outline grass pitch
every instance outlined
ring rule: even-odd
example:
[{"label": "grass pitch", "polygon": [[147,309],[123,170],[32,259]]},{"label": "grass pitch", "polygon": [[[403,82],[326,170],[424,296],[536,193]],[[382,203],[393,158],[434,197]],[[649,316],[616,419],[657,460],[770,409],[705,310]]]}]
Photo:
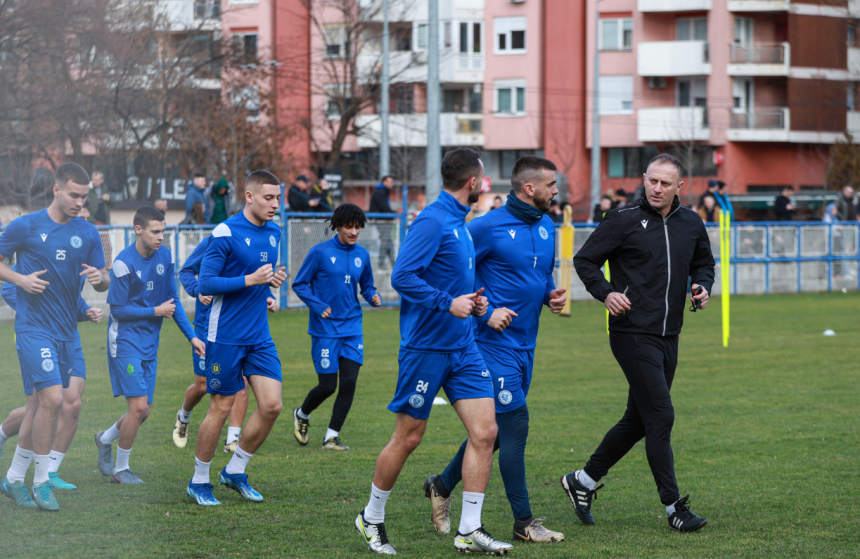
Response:
[{"label": "grass pitch", "polygon": [[[558,481],[561,475],[582,466],[607,429],[623,415],[627,385],[607,346],[602,305],[575,302],[572,319],[543,314],[530,399],[531,429],[526,462],[532,506],[548,527],[566,533],[567,541],[552,545],[516,544],[513,554],[519,557],[642,558],[857,557],[860,553],[860,388],[860,294],[827,294],[734,298],[731,348],[721,348],[719,299],[704,312],[687,314],[673,396],[676,412],[673,445],[680,489],[692,496],[692,509],[710,519],[710,525],[694,535],[669,531],[641,443],[611,471],[593,509],[598,525],[586,528],[577,521]],[[243,503],[237,494],[216,486],[215,494],[225,505],[206,509],[194,505],[183,492],[193,471],[195,434],[208,406],[207,397],[191,418],[189,447],[177,450],[170,439],[175,415],[193,375],[189,346],[170,320],[164,323],[156,394],[151,418],[141,427],[130,461],[147,485],[123,487],[110,484],[97,470],[93,433],[106,428],[125,411],[124,400],[112,398],[105,355],[106,324],[81,326],[89,376],[78,434],[60,471],[63,478],[78,485],[78,491],[57,493],[62,510],[54,515],[20,509],[0,496],[0,557],[174,557],[178,558],[367,557],[369,552],[351,524],[368,497],[375,460],[393,430],[394,416],[384,409],[393,393],[397,375],[398,313],[390,310],[365,314],[365,358],[354,406],[342,434],[349,453],[326,453],[319,448],[328,422],[333,397],[311,416],[311,444],[301,448],[293,439],[289,415],[315,383],[305,312],[284,312],[269,319],[283,365],[285,412],[248,469],[251,481],[267,500],[259,504]],[[423,444],[408,462],[388,503],[386,523],[391,540],[402,557],[453,557],[453,537],[434,534],[421,485],[427,475],[440,473],[465,436],[452,407],[434,407]],[[23,403],[10,323],[0,324],[0,355],[5,356],[0,384],[0,415]],[[490,533],[510,542],[512,521],[498,469],[494,468],[482,517]],[[213,481],[229,459],[219,448],[212,465]],[[0,465],[4,474],[14,451],[14,439],[7,444]],[[456,489],[452,517],[454,527],[459,522],[460,488]],[[821,336],[830,327],[838,336]]]}]

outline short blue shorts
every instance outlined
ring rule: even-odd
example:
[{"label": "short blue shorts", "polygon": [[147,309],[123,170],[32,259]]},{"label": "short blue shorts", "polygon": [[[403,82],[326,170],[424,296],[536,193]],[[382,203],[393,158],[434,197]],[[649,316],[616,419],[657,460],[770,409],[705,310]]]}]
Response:
[{"label": "short blue shorts", "polygon": [[[86,365],[83,354],[83,351],[81,347],[76,347],[75,352],[73,368],[70,375],[72,377],[79,377],[85,380],[86,378]],[[33,384],[25,381],[24,392],[27,396],[33,394]],[[20,350],[16,345],[16,349],[18,349],[19,355],[19,362],[20,360]]]},{"label": "short blue shorts", "polygon": [[156,381],[157,360],[143,360],[132,357],[112,357],[108,356],[109,370],[114,397],[123,396],[127,398],[146,396],[148,403],[152,405]]},{"label": "short blue shorts", "polygon": [[259,344],[251,345],[230,345],[206,341],[206,358],[207,394],[234,395],[245,387],[243,376],[260,375],[282,382],[281,365],[274,342],[270,339]]},{"label": "short blue shorts", "polygon": [[324,338],[312,337],[312,357],[317,374],[329,374],[338,372],[340,358],[345,358],[363,365],[363,336],[359,335],[346,338]]},{"label": "short blue shorts", "polygon": [[[207,376],[206,369],[205,357],[201,357],[196,354],[192,347],[191,353],[192,351],[193,366],[195,374],[203,377]],[[206,332],[199,328],[195,328],[195,334],[198,339],[203,340],[207,340]]]},{"label": "short blue shorts", "polygon": [[74,368],[76,341],[67,342],[54,339],[49,333],[35,332],[23,332],[17,334],[16,339],[23,383],[25,390],[34,388],[38,391],[51,386],[60,385],[67,389],[69,383],[69,379]]},{"label": "short blue shorts", "polygon": [[485,361],[490,373],[495,395],[495,403],[496,413],[504,413],[513,411],[525,405],[531,381],[534,361],[534,350],[514,350],[494,345],[478,343],[478,347]]},{"label": "short blue shorts", "polygon": [[387,408],[394,413],[404,413],[418,419],[428,419],[434,398],[442,387],[451,403],[461,399],[493,398],[494,394],[489,372],[482,356],[473,341],[465,350],[452,353],[419,352],[401,348],[399,355],[399,375],[395,396]]}]

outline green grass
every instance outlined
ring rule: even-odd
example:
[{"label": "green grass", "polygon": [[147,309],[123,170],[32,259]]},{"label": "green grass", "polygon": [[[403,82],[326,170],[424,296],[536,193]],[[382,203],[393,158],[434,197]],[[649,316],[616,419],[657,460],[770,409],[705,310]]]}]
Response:
[{"label": "green grass", "polygon": [[[687,315],[673,397],[677,414],[673,442],[681,494],[691,493],[693,510],[708,517],[711,524],[695,535],[670,532],[640,443],[610,473],[594,507],[597,526],[581,526],[557,481],[563,473],[582,466],[607,429],[623,414],[627,385],[609,350],[601,305],[575,303],[571,320],[544,314],[529,402],[532,418],[526,465],[533,509],[549,527],[567,534],[564,544],[514,546],[517,557],[642,558],[857,557],[860,552],[860,388],[860,294],[834,294],[734,298],[731,348],[721,348],[719,300],[706,311]],[[397,372],[398,314],[390,310],[365,314],[365,359],[355,403],[342,435],[353,450],[341,455],[319,450],[333,398],[312,416],[311,445],[300,447],[294,442],[287,410],[297,407],[314,383],[306,313],[286,312],[269,320],[283,365],[285,413],[248,469],[253,483],[267,499],[261,504],[243,503],[237,494],[216,487],[222,507],[204,509],[189,502],[183,491],[193,471],[194,436],[209,399],[193,413],[189,447],[176,449],[170,439],[175,413],[193,376],[189,347],[171,322],[164,325],[158,382],[151,419],[142,426],[130,460],[147,485],[124,487],[112,485],[97,472],[93,433],[110,425],[124,410],[124,400],[111,398],[105,355],[105,324],[81,326],[89,379],[78,433],[60,472],[80,490],[58,494],[62,510],[55,515],[17,509],[8,498],[0,500],[0,557],[367,557],[369,553],[351,523],[368,498],[375,460],[393,430],[394,416],[385,409],[394,391]],[[387,507],[387,528],[398,553],[407,557],[453,556],[452,537],[434,534],[421,485],[426,476],[441,471],[465,436],[452,407],[435,407],[423,443],[407,463]],[[0,355],[5,356],[0,388],[1,413],[23,403],[10,323],[0,325]],[[489,530],[502,539],[510,538],[512,521],[498,470],[495,466],[482,516]],[[218,449],[212,468],[213,480],[229,458]],[[5,473],[15,444],[12,440],[0,465]],[[453,520],[459,522],[460,490],[455,493]],[[837,337],[821,336],[827,327],[836,330]]]}]

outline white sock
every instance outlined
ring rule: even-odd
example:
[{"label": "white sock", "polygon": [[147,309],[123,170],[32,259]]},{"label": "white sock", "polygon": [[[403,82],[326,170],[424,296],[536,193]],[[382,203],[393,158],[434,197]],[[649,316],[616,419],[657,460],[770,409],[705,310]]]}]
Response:
[{"label": "white sock", "polygon": [[23,482],[30,465],[33,459],[34,453],[32,450],[27,450],[23,449],[19,446],[16,446],[16,450],[11,464],[6,477],[11,484],[19,481]]},{"label": "white sock", "polygon": [[0,425],[0,449],[3,449],[2,448],[5,443],[10,437],[5,434],[2,428],[2,425]]},{"label": "white sock", "polygon": [[463,493],[463,502],[459,532],[462,536],[468,534],[481,527],[481,514],[484,497],[484,493],[464,492]]},{"label": "white sock", "polygon": [[227,445],[237,440],[238,442],[241,429],[241,427],[228,427],[227,440]]},{"label": "white sock", "polygon": [[116,464],[114,470],[114,475],[124,470],[129,469],[129,458],[131,449],[126,450],[121,448],[117,445],[117,449]]},{"label": "white sock", "polygon": [[209,473],[211,462],[203,462],[195,457],[195,472],[191,482],[194,484],[205,484],[210,483]]},{"label": "white sock", "polygon": [[180,422],[189,424],[193,409],[192,411],[186,411],[184,407],[180,409],[179,414],[179,418]]},{"label": "white sock", "polygon": [[99,441],[103,444],[110,444],[119,437],[120,432],[119,428],[115,422],[109,429],[104,431]]},{"label": "white sock", "polygon": [[34,486],[47,482],[49,478],[49,465],[50,460],[49,455],[35,455],[34,453],[33,458],[35,473],[33,481]]},{"label": "white sock", "polygon": [[55,473],[59,471],[58,470],[64,458],[65,454],[52,450],[49,455],[50,461],[49,472]]},{"label": "white sock", "polygon": [[337,437],[339,435],[339,431],[331,430],[333,429],[328,428],[324,438],[324,442],[333,437]]},{"label": "white sock", "polygon": [[592,491],[595,489],[597,482],[591,478],[584,470],[580,470],[576,472],[576,477],[579,482],[587,488]]},{"label": "white sock", "polygon": [[371,494],[368,504],[364,510],[364,517],[365,521],[371,524],[376,524],[384,522],[385,514],[385,506],[391,491],[385,491],[381,490],[372,483]]},{"label": "white sock", "polygon": [[305,414],[300,407],[296,410],[296,414],[298,417],[306,420],[309,419],[309,415]]},{"label": "white sock", "polygon": [[253,456],[253,454],[245,451],[239,446],[238,446],[226,468],[226,472],[229,474],[243,474],[248,463]]},{"label": "white sock", "polygon": [[675,507],[673,503],[672,505],[668,505],[664,508],[666,508],[667,517],[669,517],[673,514],[675,513]]}]

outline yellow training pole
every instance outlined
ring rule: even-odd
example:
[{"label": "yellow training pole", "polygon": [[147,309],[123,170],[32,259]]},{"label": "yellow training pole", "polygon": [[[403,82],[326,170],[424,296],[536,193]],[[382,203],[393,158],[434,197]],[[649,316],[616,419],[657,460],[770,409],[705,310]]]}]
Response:
[{"label": "yellow training pole", "polygon": [[563,316],[571,316],[571,302],[570,293],[572,284],[575,229],[571,224],[571,206],[567,205],[564,210],[563,217],[563,224],[560,229],[561,252],[560,269],[560,280],[561,286],[567,290],[567,301],[560,314]]},{"label": "yellow training pole", "polygon": [[[730,264],[727,270],[727,285],[731,286],[731,252],[732,241],[731,232],[731,213],[726,211],[726,246],[727,260]],[[728,347],[728,338],[730,338],[730,304],[731,294],[730,289],[727,291],[726,302],[726,338],[727,338],[725,347]]]},{"label": "yellow training pole", "polygon": [[722,210],[719,211],[720,253],[721,280],[722,341],[724,347],[728,347],[728,337],[729,333],[728,328],[728,301],[730,289],[728,272],[730,268],[730,258],[727,257],[728,249],[726,238],[726,231],[727,213]]},{"label": "yellow training pole", "polygon": [[[610,271],[608,259],[605,264],[605,276],[607,281],[610,281]],[[609,323],[610,313],[607,307],[606,312],[606,326],[607,336],[609,333]],[[606,213],[603,213],[603,217],[605,217]]]}]

